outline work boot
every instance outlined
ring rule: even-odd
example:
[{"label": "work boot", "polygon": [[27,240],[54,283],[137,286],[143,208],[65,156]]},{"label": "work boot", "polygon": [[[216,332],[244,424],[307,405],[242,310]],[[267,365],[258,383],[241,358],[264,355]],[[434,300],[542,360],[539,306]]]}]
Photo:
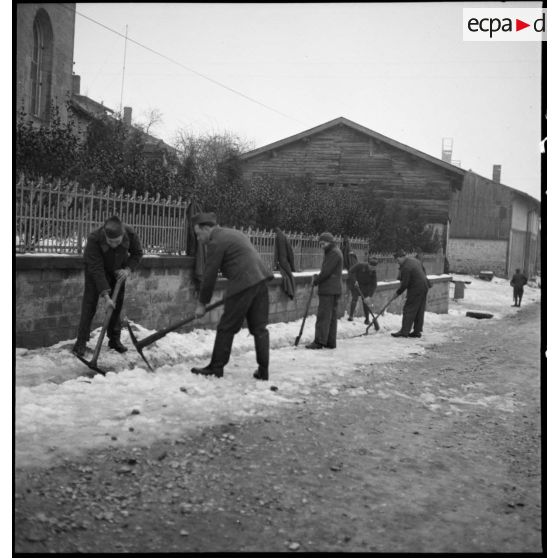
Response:
[{"label": "work boot", "polygon": [[255,379],[262,380],[267,380],[269,379],[269,375],[268,368],[260,366],[254,373],[253,376]]},{"label": "work boot", "polygon": [[313,341],[313,342],[307,345],[306,346],[307,349],[322,349],[323,347],[323,345],[315,341]]},{"label": "work boot", "polygon": [[214,376],[219,378],[223,377],[223,367],[213,367],[210,365],[202,368],[196,367],[191,368],[191,373],[206,376]]},{"label": "work boot", "polygon": [[413,338],[421,338],[421,334],[420,332],[416,332],[412,331],[408,336],[408,337]]},{"label": "work boot", "polygon": [[256,359],[258,366],[258,370],[255,374],[259,374],[263,377],[257,379],[268,379],[269,357],[269,333],[266,329],[262,335],[254,336]]},{"label": "work boot", "polygon": [[110,339],[108,344],[109,348],[111,348],[115,350],[120,353],[125,353],[128,349],[121,343],[120,339]]},{"label": "work boot", "polygon": [[81,341],[76,341],[72,349],[72,351],[75,355],[80,356],[80,357],[84,355],[86,350],[86,343]]},{"label": "work boot", "polygon": [[401,331],[397,331],[399,332],[391,333],[392,338],[393,337],[397,337],[395,338],[401,337],[405,338],[409,337],[409,335]]},{"label": "work boot", "polygon": [[369,325],[370,323],[370,322],[369,318],[366,318],[364,322],[365,325]]},{"label": "work boot", "polygon": [[349,316],[348,319],[348,321],[353,321],[353,316]]}]

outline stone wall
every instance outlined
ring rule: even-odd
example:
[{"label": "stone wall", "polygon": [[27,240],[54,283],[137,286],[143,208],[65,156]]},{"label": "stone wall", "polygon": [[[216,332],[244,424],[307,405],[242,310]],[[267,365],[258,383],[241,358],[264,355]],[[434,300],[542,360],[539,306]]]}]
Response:
[{"label": "stone wall", "polygon": [[58,108],[63,122],[67,121],[66,101],[72,90],[72,81],[75,23],[75,3],[58,4],[54,3],[18,3],[17,8],[17,19],[16,78],[16,107],[18,111],[23,106],[26,112],[30,112],[31,85],[30,81],[32,56],[34,39],[33,34],[33,25],[35,18],[40,11],[44,12],[52,28],[52,62],[48,65],[52,72],[50,97]]},{"label": "stone wall", "polygon": [[507,262],[508,240],[491,240],[460,238],[450,238],[448,246],[448,258],[450,265],[450,271],[453,273],[460,273],[476,275],[482,270],[487,270],[492,271],[498,276],[503,277],[507,277],[507,270],[506,266]]},{"label": "stone wall", "polygon": [[[16,347],[33,348],[51,345],[64,340],[74,340],[77,331],[83,287],[83,260],[77,256],[40,256],[16,255],[16,307],[15,311],[16,333]],[[161,329],[178,322],[194,310],[196,302],[192,280],[193,259],[185,257],[167,257],[145,256],[138,270],[127,280],[124,312],[128,318],[150,329]],[[304,314],[311,286],[312,272],[296,274],[296,296],[292,301],[281,291],[281,280],[279,276],[270,282],[270,323],[292,321],[301,318]],[[448,308],[450,275],[431,277],[434,286],[429,293],[427,311],[447,314]],[[372,302],[378,311],[399,285],[397,281],[380,282]],[[197,327],[214,328],[222,312],[222,306],[209,313],[193,325],[185,326],[182,331]],[[339,309],[340,317],[348,307],[350,296],[345,290]],[[218,280],[214,299],[221,298],[226,281]],[[401,313],[402,298],[398,298],[390,307],[391,312]],[[92,328],[100,326],[103,318],[101,310],[96,313]],[[309,313],[314,314],[317,310],[318,296],[314,294]],[[357,307],[357,316],[362,310],[360,303]]]}]

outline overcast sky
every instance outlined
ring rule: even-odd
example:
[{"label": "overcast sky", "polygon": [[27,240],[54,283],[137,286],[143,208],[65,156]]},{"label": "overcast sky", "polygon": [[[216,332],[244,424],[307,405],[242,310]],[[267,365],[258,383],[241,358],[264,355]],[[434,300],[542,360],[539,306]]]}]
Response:
[{"label": "overcast sky", "polygon": [[[133,107],[133,118],[142,122],[151,108],[162,112],[163,122],[152,130],[171,144],[178,128],[198,133],[230,131],[260,147],[342,116],[431,155],[441,157],[442,137],[453,138],[453,157],[462,167],[491,178],[493,164],[502,164],[502,182],[540,198],[541,43],[534,42],[464,42],[462,38],[462,7],[467,6],[492,7],[498,3],[375,3],[283,4],[113,3],[77,4],[74,60],[76,73],[81,75],[81,92],[117,111],[122,105]],[[128,37],[153,51],[127,41],[123,88],[125,38],[82,16],[90,18],[124,35],[128,26]],[[540,3],[510,2],[513,7],[535,7]]]}]

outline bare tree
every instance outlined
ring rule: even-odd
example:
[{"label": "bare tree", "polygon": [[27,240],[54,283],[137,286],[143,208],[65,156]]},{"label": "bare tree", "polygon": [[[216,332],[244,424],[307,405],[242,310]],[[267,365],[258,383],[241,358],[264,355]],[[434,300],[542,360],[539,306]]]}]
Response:
[{"label": "bare tree", "polygon": [[134,122],[134,126],[146,133],[149,134],[151,129],[155,127],[163,122],[163,114],[159,109],[155,108],[149,108],[143,112],[143,119],[139,121]]}]

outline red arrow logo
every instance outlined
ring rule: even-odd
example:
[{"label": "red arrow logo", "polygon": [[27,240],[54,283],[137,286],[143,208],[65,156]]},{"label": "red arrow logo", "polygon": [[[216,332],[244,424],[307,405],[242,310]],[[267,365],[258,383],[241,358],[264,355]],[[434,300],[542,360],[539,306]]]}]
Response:
[{"label": "red arrow logo", "polygon": [[530,24],[526,23],[525,22],[521,20],[516,18],[516,31],[519,31],[526,28],[530,26]]}]

